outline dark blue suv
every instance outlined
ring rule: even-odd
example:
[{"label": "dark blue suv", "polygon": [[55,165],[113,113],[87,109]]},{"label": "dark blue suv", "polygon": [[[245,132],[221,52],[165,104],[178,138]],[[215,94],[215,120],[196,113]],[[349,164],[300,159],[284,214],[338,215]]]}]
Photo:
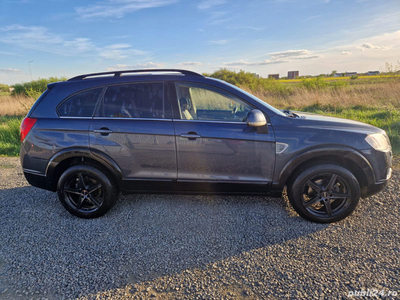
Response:
[{"label": "dark blue suv", "polygon": [[21,142],[20,158],[25,176],[31,185],[57,192],[62,204],[72,214],[85,218],[99,217],[107,212],[115,203],[119,193],[146,192],[267,194],[280,197],[285,187],[291,204],[302,217],[315,222],[333,222],[343,219],[355,209],[360,197],[366,197],[383,189],[391,176],[392,151],[389,139],[383,130],[363,123],[342,119],[309,114],[278,110],[248,93],[228,83],[185,70],[132,70],[81,75],[64,82],[52,83],[36,102],[21,125]]}]

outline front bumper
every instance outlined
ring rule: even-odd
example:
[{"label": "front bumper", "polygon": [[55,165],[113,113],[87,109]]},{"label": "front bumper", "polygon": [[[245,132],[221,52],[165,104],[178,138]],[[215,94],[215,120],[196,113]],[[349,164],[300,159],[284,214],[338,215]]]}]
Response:
[{"label": "front bumper", "polygon": [[364,156],[366,157],[370,164],[373,171],[374,178],[367,178],[368,185],[362,188],[361,193],[362,197],[368,197],[381,191],[387,186],[390,180],[392,173],[392,162],[393,156],[391,148],[386,151],[379,151],[372,149],[362,151]]},{"label": "front bumper", "polygon": [[369,185],[362,189],[361,193],[363,198],[365,198],[380,192],[381,191],[386,188],[387,185],[389,184],[392,172],[392,170],[393,169],[389,168],[388,173],[388,178],[375,183],[374,185]]}]

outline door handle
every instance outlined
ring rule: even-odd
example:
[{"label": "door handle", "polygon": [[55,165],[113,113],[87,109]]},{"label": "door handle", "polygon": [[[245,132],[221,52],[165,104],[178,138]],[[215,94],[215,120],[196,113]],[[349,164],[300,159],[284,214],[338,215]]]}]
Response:
[{"label": "door handle", "polygon": [[196,134],[198,133],[192,132],[188,132],[190,133],[184,134],[179,135],[184,138],[188,138],[190,140],[194,140],[198,138],[201,138],[201,135]]},{"label": "door handle", "polygon": [[106,136],[113,132],[114,131],[107,129],[109,128],[102,127],[102,128],[94,130],[94,133],[99,133],[104,136]]}]

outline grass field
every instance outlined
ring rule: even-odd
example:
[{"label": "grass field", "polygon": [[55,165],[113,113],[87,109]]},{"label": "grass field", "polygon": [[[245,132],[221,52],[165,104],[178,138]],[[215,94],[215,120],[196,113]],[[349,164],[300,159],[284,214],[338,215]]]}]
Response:
[{"label": "grass field", "polygon": [[19,130],[20,124],[23,118],[22,116],[0,116],[0,155],[11,156],[18,156],[19,154],[20,143],[19,136]]},{"label": "grass field", "polygon": [[26,115],[29,110],[36,100],[22,95],[12,96],[8,93],[5,95],[0,95],[0,116],[21,116]]},{"label": "grass field", "polygon": [[[290,83],[290,89],[286,91],[285,88],[269,89],[258,88],[254,90],[242,85],[241,87],[277,108],[309,112],[361,121],[383,129],[388,133],[395,154],[400,155],[400,77],[368,76],[368,79],[358,78],[353,80],[346,78],[352,84],[335,86],[329,85],[309,89],[304,85]],[[19,125],[23,118],[34,103],[34,99],[23,96],[13,96],[7,95],[0,95],[0,155],[15,156],[19,151]]]}]

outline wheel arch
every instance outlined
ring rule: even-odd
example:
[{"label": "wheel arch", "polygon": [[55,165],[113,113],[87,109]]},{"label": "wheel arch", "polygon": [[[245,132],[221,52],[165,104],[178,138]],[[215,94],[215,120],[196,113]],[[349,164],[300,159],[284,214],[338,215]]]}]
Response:
[{"label": "wheel arch", "polygon": [[93,151],[93,149],[81,148],[69,148],[61,151],[55,154],[50,160],[47,166],[45,175],[51,187],[52,192],[57,190],[57,184],[58,180],[63,172],[72,165],[76,165],[83,161],[87,162],[91,162],[95,164],[99,165],[105,168],[111,175],[114,178],[120,188],[123,177],[122,171],[115,161],[105,154],[98,151]]},{"label": "wheel arch", "polygon": [[334,147],[328,147],[330,148],[319,149],[315,149],[304,152],[296,156],[289,161],[282,170],[279,175],[278,182],[278,186],[283,187],[301,170],[316,164],[327,163],[332,163],[340,165],[352,172],[359,182],[362,196],[365,196],[367,192],[367,186],[370,184],[374,184],[375,178],[372,167],[368,161],[364,156],[353,149]]}]

